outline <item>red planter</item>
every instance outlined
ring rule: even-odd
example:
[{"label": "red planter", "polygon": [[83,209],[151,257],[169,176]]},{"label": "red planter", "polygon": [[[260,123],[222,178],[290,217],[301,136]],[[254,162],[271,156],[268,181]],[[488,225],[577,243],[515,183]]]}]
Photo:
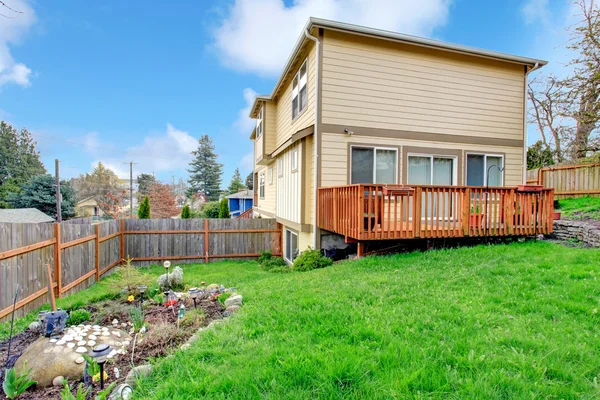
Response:
[{"label": "red planter", "polygon": [[470,227],[474,228],[478,227],[482,227],[483,216],[484,215],[480,213],[478,214],[470,214]]},{"label": "red planter", "polygon": [[561,218],[561,212],[559,211],[554,211],[553,214],[553,220],[560,220]]}]

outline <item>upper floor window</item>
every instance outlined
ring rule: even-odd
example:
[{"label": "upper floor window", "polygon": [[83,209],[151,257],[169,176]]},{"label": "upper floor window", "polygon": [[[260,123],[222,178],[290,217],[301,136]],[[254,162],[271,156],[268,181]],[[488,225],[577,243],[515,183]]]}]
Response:
[{"label": "upper floor window", "polygon": [[265,174],[263,171],[259,176],[259,197],[260,199],[264,199],[265,197]]},{"label": "upper floor window", "polygon": [[306,59],[295,76],[292,83],[292,119],[294,119],[306,108],[307,104],[307,62]]},{"label": "upper floor window", "polygon": [[478,154],[467,154],[467,161],[466,180],[468,186],[502,186],[503,184],[504,157],[500,155]]},{"label": "upper floor window", "polygon": [[397,172],[398,168],[397,149],[378,148],[370,147],[360,147],[352,146],[351,151],[351,169],[350,180],[351,184],[364,183],[375,184],[384,183],[397,183]]},{"label": "upper floor window", "polygon": [[256,138],[259,138],[261,135],[262,137],[263,129],[263,108],[262,106],[258,114],[256,124]]},{"label": "upper floor window", "polygon": [[269,185],[272,185],[273,183],[273,167],[269,168]]},{"label": "upper floor window", "polygon": [[298,167],[298,150],[296,149],[294,149],[291,154],[291,171],[293,172],[297,171]]},{"label": "upper floor window", "polygon": [[283,175],[283,160],[282,158],[278,158],[277,163],[277,169],[278,177],[282,177]]}]

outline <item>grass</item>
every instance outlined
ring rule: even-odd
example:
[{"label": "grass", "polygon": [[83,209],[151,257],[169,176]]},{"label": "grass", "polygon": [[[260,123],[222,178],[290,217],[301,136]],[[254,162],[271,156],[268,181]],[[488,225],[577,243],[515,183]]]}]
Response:
[{"label": "grass", "polygon": [[559,200],[560,210],[562,213],[562,217],[569,219],[588,219],[600,220],[600,197],[593,197],[587,196],[577,198],[565,199]]},{"label": "grass", "polygon": [[[352,398],[379,399],[399,398],[572,399],[599,397],[600,354],[598,348],[600,250],[568,248],[546,242],[529,242],[367,258],[305,273],[273,274],[262,271],[255,262],[229,262],[184,266],[184,281],[218,283],[236,287],[244,297],[244,307],[227,322],[207,332],[188,351],[157,361],[154,372],[134,394],[137,399],[255,398],[276,399]],[[161,272],[157,266],[148,271],[155,276]]]}]

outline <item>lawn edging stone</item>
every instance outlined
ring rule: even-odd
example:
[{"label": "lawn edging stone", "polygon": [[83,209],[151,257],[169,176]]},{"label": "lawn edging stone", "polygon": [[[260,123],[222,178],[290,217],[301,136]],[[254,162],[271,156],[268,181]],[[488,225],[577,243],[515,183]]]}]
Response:
[{"label": "lawn edging stone", "polygon": [[587,221],[573,220],[555,220],[553,226],[553,236],[560,240],[569,240],[576,239],[592,247],[600,247],[600,224]]}]

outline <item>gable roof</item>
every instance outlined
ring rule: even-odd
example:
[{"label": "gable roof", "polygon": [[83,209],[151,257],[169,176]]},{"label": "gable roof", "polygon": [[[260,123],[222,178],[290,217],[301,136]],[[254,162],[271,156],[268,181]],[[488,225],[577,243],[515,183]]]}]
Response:
[{"label": "gable roof", "polygon": [[451,43],[410,35],[352,24],[320,18],[310,17],[302,31],[296,43],[292,52],[287,61],[283,71],[270,95],[257,95],[250,110],[250,116],[252,119],[257,111],[259,101],[269,101],[273,99],[279,90],[291,68],[300,50],[308,39],[304,34],[316,28],[322,28],[340,31],[353,34],[373,37],[405,43],[414,45],[480,57],[515,63],[533,67],[546,65],[548,61],[515,55],[468,46]]},{"label": "gable roof", "polygon": [[41,223],[54,222],[54,218],[49,216],[35,208],[25,208],[21,209],[0,209],[0,223]]},{"label": "gable roof", "polygon": [[236,193],[226,196],[225,197],[229,199],[253,199],[254,194],[253,190],[245,189]]}]

